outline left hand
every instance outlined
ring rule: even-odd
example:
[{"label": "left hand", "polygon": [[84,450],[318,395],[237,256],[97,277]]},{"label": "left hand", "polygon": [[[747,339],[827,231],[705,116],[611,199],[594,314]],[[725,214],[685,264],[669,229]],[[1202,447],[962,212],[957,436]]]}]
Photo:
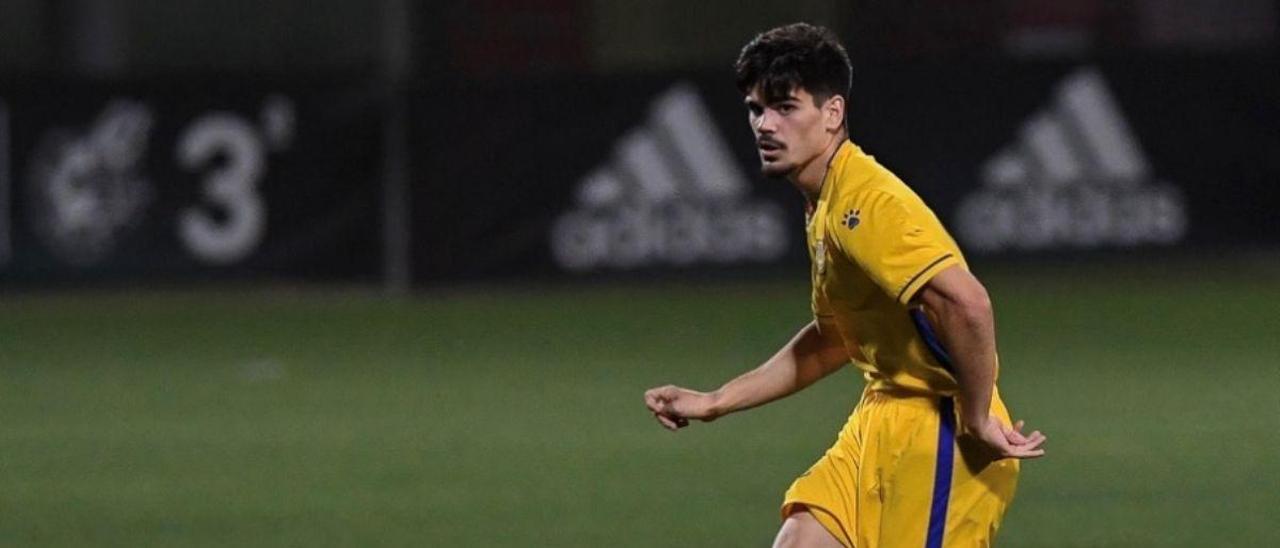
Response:
[{"label": "left hand", "polygon": [[966,433],[981,442],[999,458],[1015,458],[1024,459],[1037,458],[1045,455],[1045,450],[1042,446],[1048,438],[1038,430],[1024,435],[1022,431],[1025,422],[1019,420],[1011,427],[1007,426],[994,416],[989,415],[985,420],[972,424],[966,425]]}]

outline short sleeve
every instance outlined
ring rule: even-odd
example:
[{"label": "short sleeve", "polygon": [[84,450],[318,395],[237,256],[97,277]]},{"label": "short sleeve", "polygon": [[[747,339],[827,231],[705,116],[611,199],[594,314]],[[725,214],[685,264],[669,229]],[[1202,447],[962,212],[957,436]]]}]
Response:
[{"label": "short sleeve", "polygon": [[961,257],[935,215],[921,204],[914,210],[895,195],[879,191],[871,191],[852,195],[830,212],[830,233],[842,252],[856,263],[886,294],[905,306],[933,276],[951,266],[961,264]]}]

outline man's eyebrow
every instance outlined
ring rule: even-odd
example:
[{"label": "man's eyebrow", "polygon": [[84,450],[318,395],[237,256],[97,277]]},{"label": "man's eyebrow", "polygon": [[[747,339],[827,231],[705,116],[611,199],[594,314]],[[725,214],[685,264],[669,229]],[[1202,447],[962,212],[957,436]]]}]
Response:
[{"label": "man's eyebrow", "polygon": [[[775,100],[766,100],[765,104],[769,106],[795,102],[799,102],[801,100],[797,97],[793,95]],[[744,100],[744,104],[748,106],[757,105],[761,103],[752,97],[746,97]]]}]

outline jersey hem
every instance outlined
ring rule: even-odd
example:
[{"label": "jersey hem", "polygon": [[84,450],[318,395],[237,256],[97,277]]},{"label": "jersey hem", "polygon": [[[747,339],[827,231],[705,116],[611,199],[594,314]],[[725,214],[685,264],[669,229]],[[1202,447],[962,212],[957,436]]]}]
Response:
[{"label": "jersey hem", "polygon": [[837,542],[848,548],[853,548],[852,537],[846,529],[846,525],[832,512],[822,505],[799,499],[787,499],[780,509],[781,516],[784,521],[797,510],[796,506],[803,506],[810,510],[810,514],[828,531]]}]

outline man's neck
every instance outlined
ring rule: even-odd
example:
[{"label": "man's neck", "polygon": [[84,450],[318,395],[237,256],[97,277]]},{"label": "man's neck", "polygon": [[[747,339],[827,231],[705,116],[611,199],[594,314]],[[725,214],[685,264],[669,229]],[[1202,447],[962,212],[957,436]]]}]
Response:
[{"label": "man's neck", "polygon": [[834,156],[847,137],[847,131],[839,131],[831,140],[821,153],[787,177],[801,192],[810,203],[816,202],[819,198],[826,175]]}]

